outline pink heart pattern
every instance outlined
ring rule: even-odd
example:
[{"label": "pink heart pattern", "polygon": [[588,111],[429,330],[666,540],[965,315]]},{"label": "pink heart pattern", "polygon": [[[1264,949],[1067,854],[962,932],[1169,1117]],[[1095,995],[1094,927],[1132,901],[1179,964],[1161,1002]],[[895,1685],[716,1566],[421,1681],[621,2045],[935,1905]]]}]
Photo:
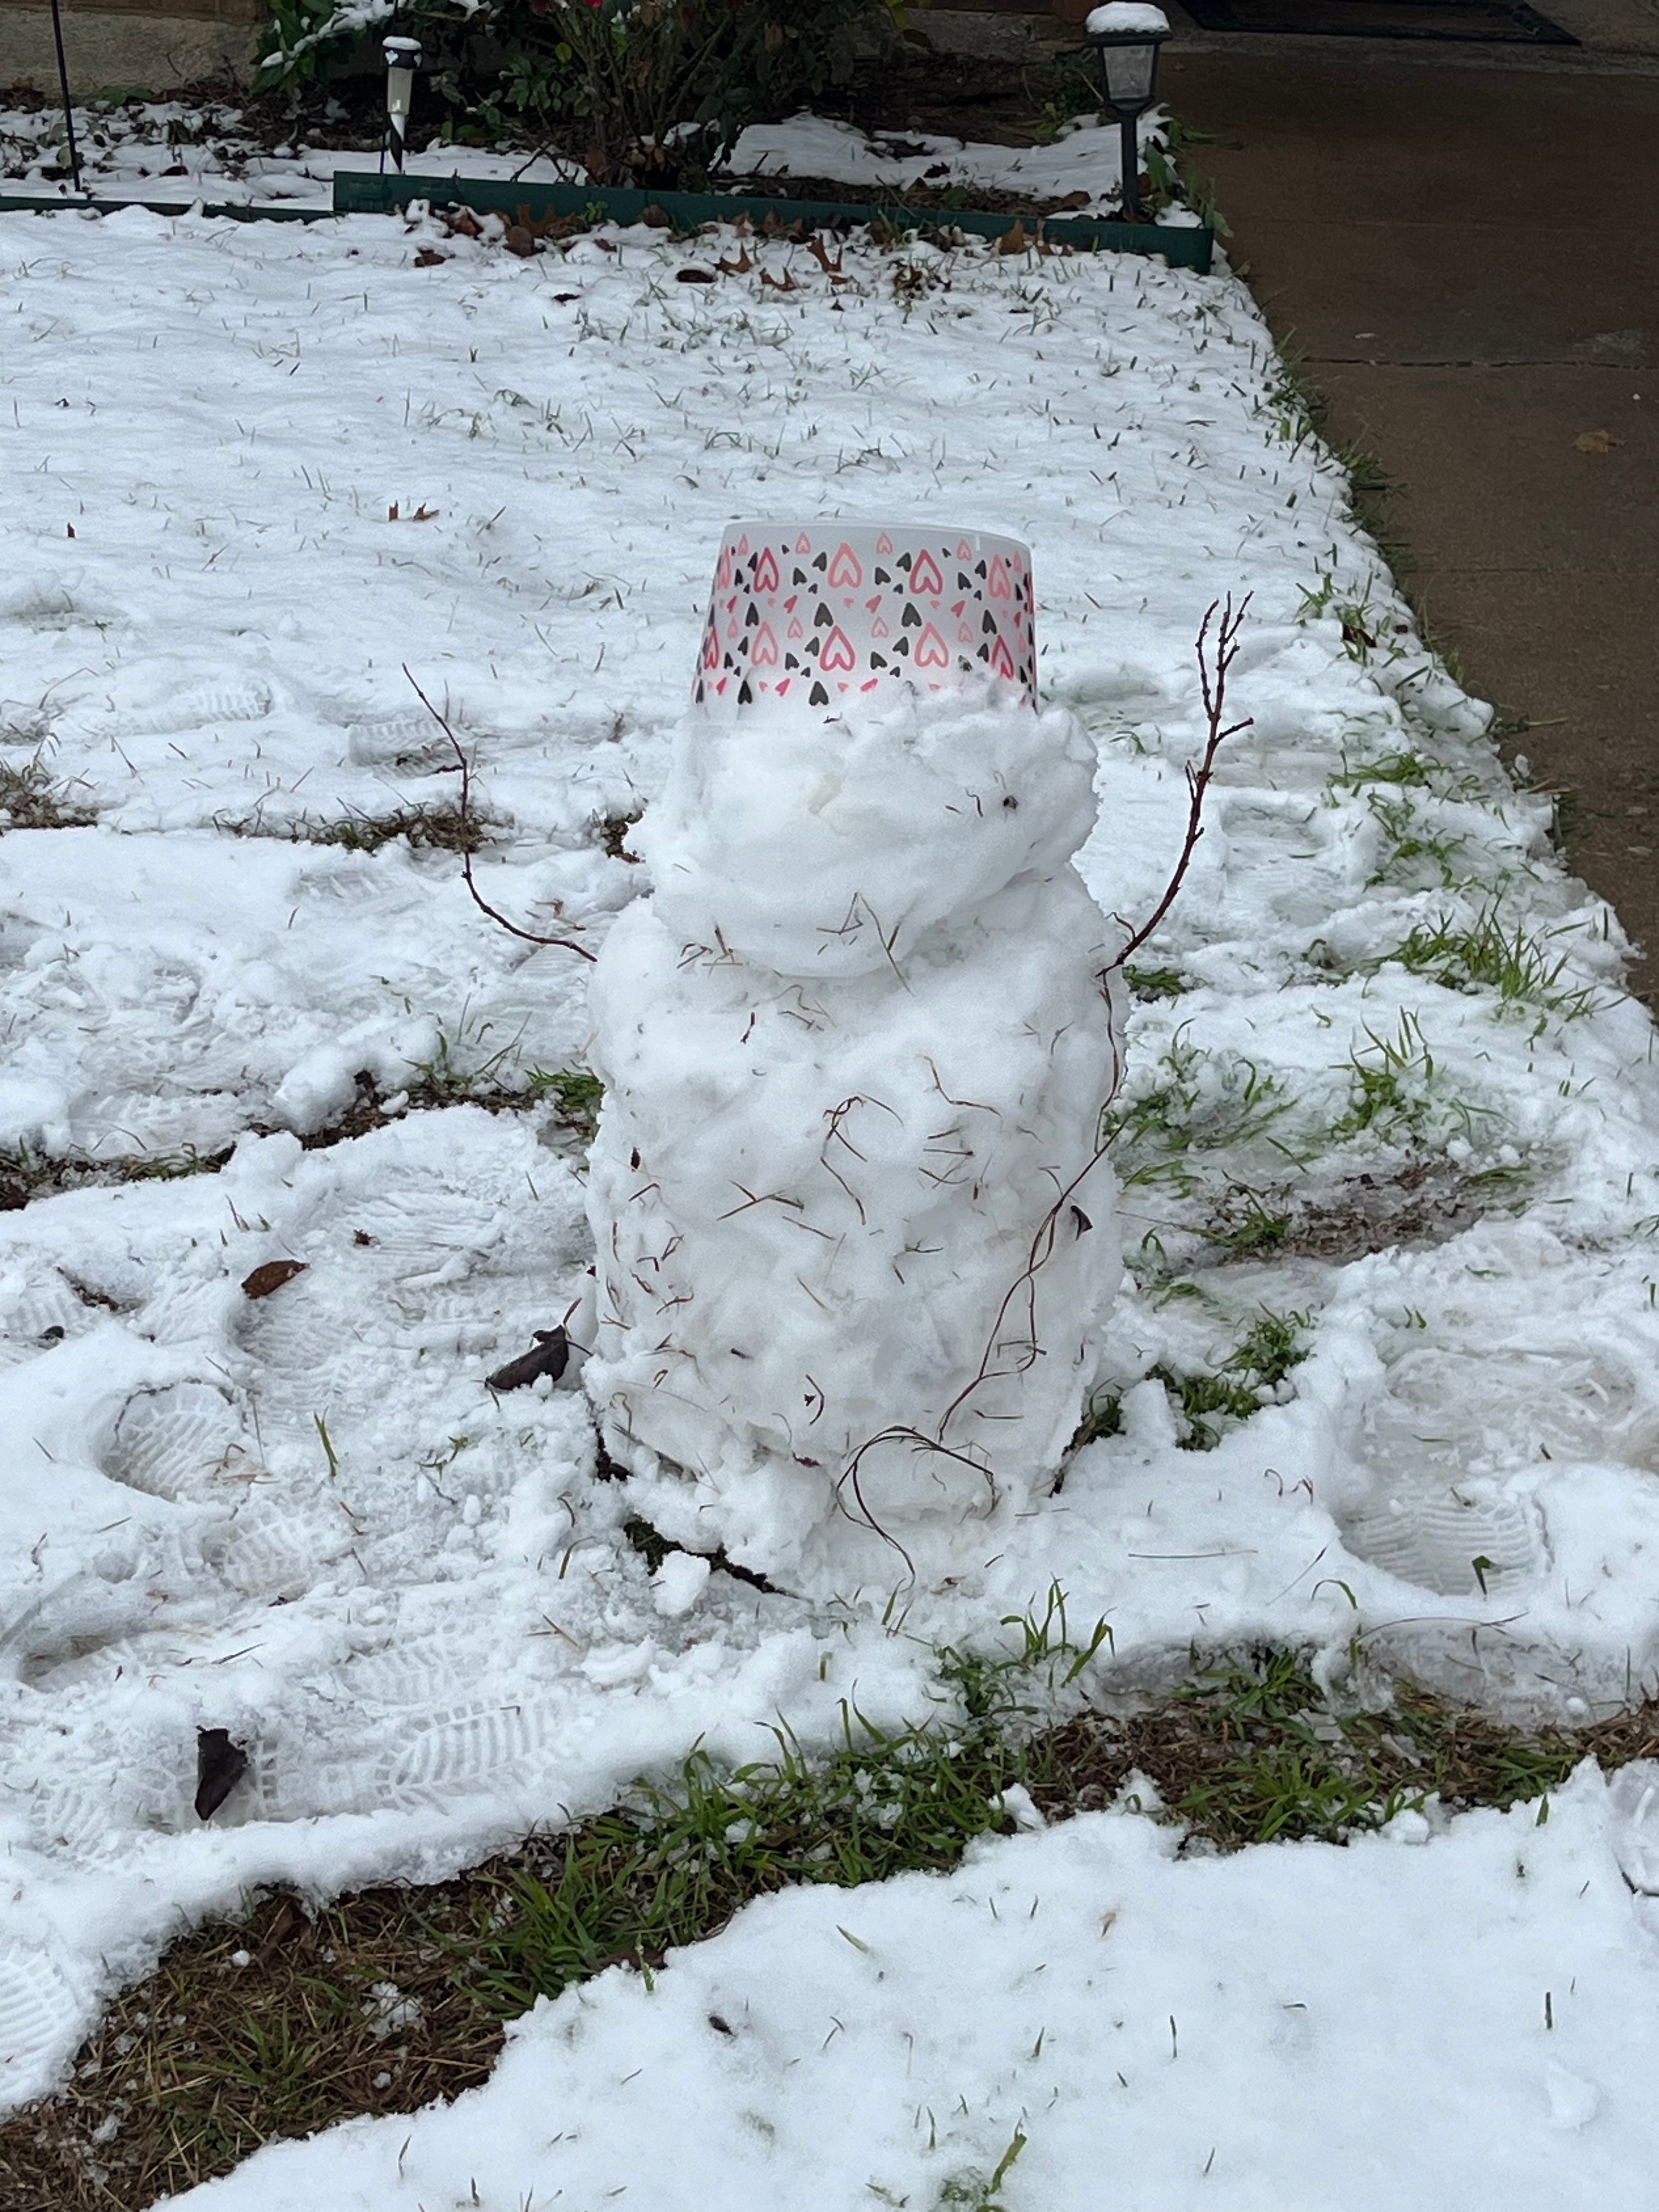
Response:
[{"label": "pink heart pattern", "polygon": [[816,526],[733,526],[722,540],[693,690],[694,704],[734,714],[772,698],[824,714],[848,697],[902,688],[937,692],[966,687],[988,677],[1014,688],[1027,708],[1037,702],[1034,594],[1030,551],[1022,543],[992,533],[918,527],[880,530],[833,520]]}]

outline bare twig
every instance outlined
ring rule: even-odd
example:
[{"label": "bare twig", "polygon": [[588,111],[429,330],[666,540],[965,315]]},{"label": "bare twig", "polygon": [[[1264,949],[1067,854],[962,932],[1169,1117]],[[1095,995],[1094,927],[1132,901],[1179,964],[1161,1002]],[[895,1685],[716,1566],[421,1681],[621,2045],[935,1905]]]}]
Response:
[{"label": "bare twig", "polygon": [[475,883],[469,838],[471,770],[469,761],[448,720],[429,700],[405,664],[403,671],[416,696],[447,739],[454,752],[461,781],[458,809],[462,831],[462,862],[464,879],[471,899],[488,917],[514,937],[538,946],[553,946],[569,950],[592,963],[598,957],[590,949],[568,938],[544,935],[527,931],[507,918],[484,899]]},{"label": "bare twig", "polygon": [[999,1498],[994,1472],[981,1462],[906,1424],[895,1424],[866,1440],[858,1449],[834,1486],[836,1499],[846,1510],[841,1493],[850,1486],[857,1504],[858,1516],[848,1514],[848,1519],[858,1518],[903,1559],[912,1582],[915,1578],[915,1562],[904,1546],[875,1516],[864,1495],[861,1482],[861,1465],[866,1455],[879,1444],[907,1441],[916,1451],[940,1455],[970,1469],[985,1482],[988,1491],[987,1515],[994,1511]]},{"label": "bare twig", "polygon": [[[1212,602],[1204,617],[1195,645],[1207,726],[1206,744],[1196,764],[1188,763],[1186,771],[1190,801],[1187,830],[1177,863],[1153,914],[1127,943],[1114,965],[1121,966],[1155,933],[1181,890],[1202,833],[1202,811],[1219,747],[1225,739],[1251,726],[1251,717],[1224,726],[1226,680],[1237,651],[1237,640],[1252,595],[1247,594],[1236,609],[1230,593],[1224,602]],[[1221,616],[1215,640],[1213,670],[1208,654],[1210,625],[1219,607]]]}]

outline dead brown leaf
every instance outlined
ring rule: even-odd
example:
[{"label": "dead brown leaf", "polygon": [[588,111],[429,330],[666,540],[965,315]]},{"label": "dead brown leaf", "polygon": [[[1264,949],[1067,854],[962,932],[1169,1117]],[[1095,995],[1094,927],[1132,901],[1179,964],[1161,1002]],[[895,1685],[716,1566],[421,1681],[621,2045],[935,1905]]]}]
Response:
[{"label": "dead brown leaf", "polygon": [[259,1300],[270,1296],[306,1270],[307,1263],[289,1259],[266,1262],[252,1270],[241,1283],[242,1292],[251,1300]]},{"label": "dead brown leaf", "polygon": [[1605,453],[1612,450],[1620,441],[1613,438],[1605,429],[1595,429],[1581,432],[1574,441],[1575,447],[1578,452]]}]

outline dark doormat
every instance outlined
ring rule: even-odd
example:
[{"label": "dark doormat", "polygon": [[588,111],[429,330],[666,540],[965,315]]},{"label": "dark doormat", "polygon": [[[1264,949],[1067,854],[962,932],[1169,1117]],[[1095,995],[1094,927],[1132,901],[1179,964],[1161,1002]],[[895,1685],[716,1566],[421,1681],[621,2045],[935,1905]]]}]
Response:
[{"label": "dark doormat", "polygon": [[1572,35],[1518,0],[1181,0],[1185,11],[1203,28],[1217,31],[1532,44],[1578,44]]}]

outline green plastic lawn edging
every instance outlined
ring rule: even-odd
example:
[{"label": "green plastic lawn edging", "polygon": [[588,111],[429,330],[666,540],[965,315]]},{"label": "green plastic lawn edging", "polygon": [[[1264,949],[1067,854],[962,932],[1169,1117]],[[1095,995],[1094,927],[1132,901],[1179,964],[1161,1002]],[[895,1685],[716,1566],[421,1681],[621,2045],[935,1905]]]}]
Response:
[{"label": "green plastic lawn edging", "polygon": [[[883,222],[901,232],[937,224],[990,239],[1004,238],[1024,217],[970,210],[921,208],[906,204],[813,201],[750,195],[664,191],[492,179],[343,171],[334,174],[331,207],[319,208],[270,204],[0,194],[0,213],[69,213],[111,216],[135,207],[172,219],[193,215],[237,221],[318,222],[356,213],[393,213],[417,201],[542,221],[548,215],[587,216],[623,225],[637,223],[647,206],[660,209],[675,229],[689,234],[704,224],[746,219],[760,228],[771,217],[781,225]],[[1066,216],[1033,219],[1033,238],[1089,251],[1108,250],[1164,258],[1169,264],[1206,275],[1212,268],[1214,233],[1210,226],[1164,226]]]},{"label": "green plastic lawn edging", "polygon": [[[986,238],[1002,238],[1024,218],[1014,215],[904,204],[805,200],[752,195],[675,191],[423,175],[336,171],[333,180],[333,207],[337,213],[392,212],[417,201],[512,216],[522,211],[533,222],[552,216],[586,216],[625,225],[637,223],[647,207],[660,209],[674,228],[687,234],[707,223],[747,220],[760,228],[771,217],[780,225],[884,222],[902,232],[928,226],[951,227]],[[1048,243],[1162,257],[1170,264],[1207,274],[1212,265],[1214,233],[1210,226],[1164,226],[1066,216],[1033,219],[1032,231]]]}]

